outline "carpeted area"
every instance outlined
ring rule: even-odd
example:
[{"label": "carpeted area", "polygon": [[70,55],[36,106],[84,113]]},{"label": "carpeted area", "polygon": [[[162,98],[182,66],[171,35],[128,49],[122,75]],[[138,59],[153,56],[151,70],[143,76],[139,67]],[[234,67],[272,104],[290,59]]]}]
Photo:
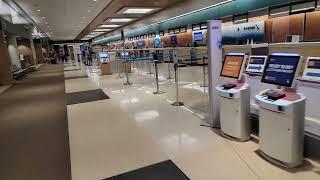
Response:
[{"label": "carpeted area", "polygon": [[63,65],[44,65],[38,71],[28,75],[25,80],[18,82],[4,92],[0,94],[0,180],[16,180],[20,179],[37,180],[67,180],[71,179],[70,155],[67,116],[65,100],[64,68]]}]

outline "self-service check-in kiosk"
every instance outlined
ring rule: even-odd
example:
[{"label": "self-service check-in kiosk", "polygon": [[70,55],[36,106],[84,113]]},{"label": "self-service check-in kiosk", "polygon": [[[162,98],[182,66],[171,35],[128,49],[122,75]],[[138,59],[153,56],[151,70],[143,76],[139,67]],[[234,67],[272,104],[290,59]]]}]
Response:
[{"label": "self-service check-in kiosk", "polygon": [[100,64],[101,74],[104,75],[112,75],[112,70],[110,60],[109,54],[106,52],[100,52],[99,54]]},{"label": "self-service check-in kiosk", "polygon": [[221,129],[224,135],[225,135],[229,138],[240,141],[245,141],[250,139],[251,125],[249,116],[250,110],[250,90],[249,85],[246,81],[246,76],[242,74],[246,58],[246,54],[227,54],[224,60],[223,65],[220,76],[227,79],[232,81],[216,87],[220,100],[220,119]]},{"label": "self-service check-in kiosk", "polygon": [[302,78],[303,80],[312,81],[320,82],[320,57],[309,57],[307,60],[304,71]]},{"label": "self-service check-in kiosk", "polygon": [[294,167],[300,165],[303,161],[304,126],[305,116],[305,106],[306,100],[305,96],[296,92],[295,83],[295,79],[298,73],[299,66],[301,63],[299,54],[274,54],[269,56],[267,62],[262,78],[262,83],[277,85],[280,88],[274,89],[268,89],[261,92],[255,97],[256,102],[259,107],[259,143],[261,155],[270,161],[279,165],[287,167]]},{"label": "self-service check-in kiosk", "polygon": [[267,56],[250,56],[249,59],[248,64],[246,70],[247,73],[254,74],[262,74],[264,70],[266,64]]}]

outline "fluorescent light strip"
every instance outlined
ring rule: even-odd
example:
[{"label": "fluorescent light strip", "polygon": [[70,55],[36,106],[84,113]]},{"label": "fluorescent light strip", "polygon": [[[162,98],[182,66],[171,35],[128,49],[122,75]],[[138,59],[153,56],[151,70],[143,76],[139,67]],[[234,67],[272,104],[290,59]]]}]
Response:
[{"label": "fluorescent light strip", "polygon": [[150,8],[128,8],[123,12],[121,13],[124,14],[146,14],[151,12],[155,10],[156,9]]},{"label": "fluorescent light strip", "polygon": [[94,30],[94,32],[107,32],[113,30],[111,29],[98,29]]},{"label": "fluorescent light strip", "polygon": [[117,25],[113,24],[115,25],[101,25],[100,28],[116,28],[121,26],[122,25]]},{"label": "fluorescent light strip", "polygon": [[289,14],[289,11],[283,11],[285,12],[281,12],[270,14],[270,16],[274,16],[284,14]]},{"label": "fluorescent light strip", "polygon": [[224,1],[210,6],[203,8],[187,13],[180,15],[177,16],[166,20],[161,21],[158,23],[154,23],[157,24],[158,24],[169,21],[185,16],[199,12],[203,11],[204,10],[212,8],[218,6],[229,3],[235,0],[226,0],[228,1]]},{"label": "fluorescent light strip", "polygon": [[308,10],[315,9],[314,5],[313,7],[308,7],[299,9],[295,9],[290,12],[295,12]]},{"label": "fluorescent light strip", "polygon": [[111,19],[107,21],[109,22],[124,23],[129,22],[135,20],[131,18],[109,18]]}]

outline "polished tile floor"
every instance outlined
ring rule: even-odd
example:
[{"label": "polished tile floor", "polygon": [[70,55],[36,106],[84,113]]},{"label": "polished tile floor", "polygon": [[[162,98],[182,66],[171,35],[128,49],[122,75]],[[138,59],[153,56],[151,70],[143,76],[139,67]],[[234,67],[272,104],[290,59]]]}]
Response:
[{"label": "polished tile floor", "polygon": [[305,166],[292,170],[286,170],[273,165],[258,156],[255,152],[258,148],[257,144],[252,141],[241,143],[230,141],[220,136],[219,132],[206,127],[200,126],[202,119],[207,117],[208,97],[208,89],[199,87],[203,83],[202,67],[192,67],[184,68],[179,71],[181,100],[186,104],[182,107],[174,107],[170,105],[175,99],[175,85],[173,80],[167,80],[168,72],[167,64],[159,65],[160,89],[166,93],[159,95],[154,95],[155,89],[154,75],[149,75],[148,66],[143,63],[135,63],[134,72],[130,74],[130,81],[134,84],[130,86],[124,86],[125,78],[117,80],[118,74],[107,76],[99,76],[99,70],[95,68],[86,68],[81,65],[73,66],[66,63],[65,77],[88,75],[88,78],[65,80],[66,93],[78,92],[96,89],[102,89],[111,99],[102,100],[67,106],[70,138],[72,176],[74,180],[89,180],[104,179],[167,160],[172,160],[191,180],[231,180],[235,179],[254,180],[264,179],[269,180],[318,180],[320,176],[320,165],[306,159]]}]

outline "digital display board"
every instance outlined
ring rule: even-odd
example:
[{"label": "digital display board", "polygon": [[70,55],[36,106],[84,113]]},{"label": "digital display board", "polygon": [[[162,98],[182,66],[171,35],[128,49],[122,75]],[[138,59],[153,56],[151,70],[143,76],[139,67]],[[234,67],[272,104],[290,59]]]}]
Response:
[{"label": "digital display board", "polygon": [[270,55],[268,58],[264,72],[262,78],[262,82],[265,83],[283,86],[290,87],[293,85],[294,80],[297,68],[299,64],[300,56],[296,55]]},{"label": "digital display board", "polygon": [[175,35],[170,37],[171,41],[171,45],[177,45],[177,36]]},{"label": "digital display board", "polygon": [[224,61],[220,76],[225,77],[239,79],[239,77],[240,77],[243,64],[245,57],[244,55],[226,55]]},{"label": "digital display board", "polygon": [[194,41],[198,42],[196,41],[203,41],[203,33],[201,32],[194,32],[194,37],[193,35]]},{"label": "digital display board", "polygon": [[161,44],[161,38],[155,38],[154,41],[154,45],[156,46],[160,46]]},{"label": "digital display board", "polygon": [[265,66],[267,58],[267,56],[250,56],[248,64],[246,71],[250,73],[263,73]]}]

